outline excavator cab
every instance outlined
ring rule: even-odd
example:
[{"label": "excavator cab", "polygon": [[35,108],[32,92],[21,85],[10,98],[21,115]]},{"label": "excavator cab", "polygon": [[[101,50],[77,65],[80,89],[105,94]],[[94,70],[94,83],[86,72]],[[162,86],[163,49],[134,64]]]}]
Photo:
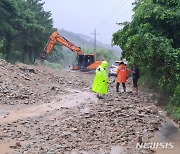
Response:
[{"label": "excavator cab", "polygon": [[84,55],[79,55],[78,58],[78,66],[79,70],[84,71],[89,71],[89,69],[87,69],[87,67],[95,62],[95,56],[92,54],[87,54],[89,55],[86,54],[82,54]]}]

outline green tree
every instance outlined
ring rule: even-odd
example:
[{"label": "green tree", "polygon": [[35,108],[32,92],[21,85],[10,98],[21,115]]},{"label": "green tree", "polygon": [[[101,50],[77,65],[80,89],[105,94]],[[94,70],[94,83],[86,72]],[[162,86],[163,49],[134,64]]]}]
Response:
[{"label": "green tree", "polygon": [[0,3],[0,20],[2,24],[0,28],[1,36],[0,35],[1,43],[3,43],[3,52],[6,56],[6,60],[10,61],[11,60],[15,58],[16,60],[20,60],[19,57],[21,57],[21,61],[25,63],[25,57],[29,57],[29,61],[31,61],[31,62],[35,59],[37,55],[39,55],[53,30],[53,22],[51,18],[51,13],[49,12],[44,11],[43,6],[45,4],[40,1],[42,0],[2,0]]},{"label": "green tree", "polygon": [[46,41],[47,41],[49,36],[53,30],[52,19],[50,19],[51,14],[49,13],[51,12],[45,12],[43,8],[44,3],[39,3],[42,1],[40,0],[27,0],[20,3],[20,12],[18,20],[17,18],[18,28],[20,32],[21,32],[19,38],[18,42],[21,42],[22,52],[22,57],[21,61],[24,62],[25,60],[25,55],[26,57],[28,56],[31,63],[42,50],[42,47]]},{"label": "green tree", "polygon": [[[109,62],[113,61],[114,59],[115,61],[115,56],[113,52],[113,51],[105,49],[103,49],[99,48],[99,50],[98,48],[95,54],[96,58],[96,60],[103,60],[103,59]],[[87,54],[94,54],[94,50],[91,48],[86,48],[88,49],[84,49],[83,52]]]},{"label": "green tree", "polygon": [[177,97],[175,100],[176,87],[180,84],[180,78],[179,74],[180,70],[180,39],[179,41],[180,33],[179,29],[180,25],[180,1],[174,0],[139,0],[134,8],[134,12],[133,20],[122,29],[113,34],[113,45],[119,45],[123,50],[123,56],[129,59],[134,59],[135,62],[139,64],[143,72],[150,72],[153,79],[156,79],[157,83],[165,93],[173,97],[173,103],[180,106],[180,102]]},{"label": "green tree", "polygon": [[1,0],[0,3],[0,24],[1,22],[0,31],[0,39],[3,40],[4,46],[4,51],[6,51],[6,60],[9,60],[11,51],[11,43],[13,39],[14,36],[17,35],[18,32],[17,31],[14,27],[13,24],[15,19],[16,19],[18,12],[18,4],[16,0]]}]

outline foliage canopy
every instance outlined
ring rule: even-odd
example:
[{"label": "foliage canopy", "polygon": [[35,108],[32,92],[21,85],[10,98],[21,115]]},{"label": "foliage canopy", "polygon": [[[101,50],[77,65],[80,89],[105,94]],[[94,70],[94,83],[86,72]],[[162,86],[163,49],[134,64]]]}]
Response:
[{"label": "foliage canopy", "polygon": [[136,4],[134,8],[134,13],[133,20],[122,29],[113,34],[113,39],[112,44],[120,46],[123,50],[123,56],[139,65],[141,69],[141,72],[145,73],[150,72],[152,79],[156,79],[157,83],[165,93],[171,96],[171,102],[176,105],[180,107],[180,101],[177,96],[180,85],[180,37],[180,0],[139,0]]},{"label": "foliage canopy", "polygon": [[33,61],[42,49],[44,44],[49,36],[53,30],[53,23],[51,18],[51,13],[49,12],[44,11],[43,6],[45,4],[40,1],[42,0],[1,0],[0,3],[0,24],[1,22],[0,31],[1,36],[0,34],[1,49],[0,51],[4,54],[7,61],[20,60],[24,63],[25,57],[29,57],[29,61],[33,62]]}]

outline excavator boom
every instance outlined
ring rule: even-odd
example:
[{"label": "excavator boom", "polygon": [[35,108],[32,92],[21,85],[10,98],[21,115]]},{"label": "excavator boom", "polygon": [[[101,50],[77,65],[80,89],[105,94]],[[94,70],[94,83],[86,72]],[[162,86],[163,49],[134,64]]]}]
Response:
[{"label": "excavator boom", "polygon": [[72,43],[67,40],[63,37],[58,34],[58,32],[54,32],[50,37],[50,38],[46,46],[45,45],[45,49],[44,49],[47,55],[49,55],[49,54],[52,50],[53,47],[57,42],[73,51],[74,52],[78,54],[76,55],[81,55],[82,53],[81,48],[76,46]]}]

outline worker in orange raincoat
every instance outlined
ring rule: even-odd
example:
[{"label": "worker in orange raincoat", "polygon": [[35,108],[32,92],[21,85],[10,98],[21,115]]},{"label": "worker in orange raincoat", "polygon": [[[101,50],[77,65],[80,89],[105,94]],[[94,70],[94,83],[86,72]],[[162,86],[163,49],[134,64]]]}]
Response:
[{"label": "worker in orange raincoat", "polygon": [[96,74],[92,85],[92,91],[97,93],[97,97],[101,99],[102,98],[104,97],[100,96],[102,94],[107,94],[108,88],[108,79],[106,71],[106,67],[108,66],[108,62],[106,61],[102,61],[101,66],[100,64],[96,70]]},{"label": "worker in orange raincoat", "polygon": [[119,66],[117,70],[117,80],[116,78],[117,83],[116,87],[116,91],[119,92],[119,88],[120,82],[122,84],[124,92],[126,92],[126,85],[125,84],[128,78],[129,73],[128,69],[127,69],[125,64],[123,63],[125,62],[120,62]]}]

